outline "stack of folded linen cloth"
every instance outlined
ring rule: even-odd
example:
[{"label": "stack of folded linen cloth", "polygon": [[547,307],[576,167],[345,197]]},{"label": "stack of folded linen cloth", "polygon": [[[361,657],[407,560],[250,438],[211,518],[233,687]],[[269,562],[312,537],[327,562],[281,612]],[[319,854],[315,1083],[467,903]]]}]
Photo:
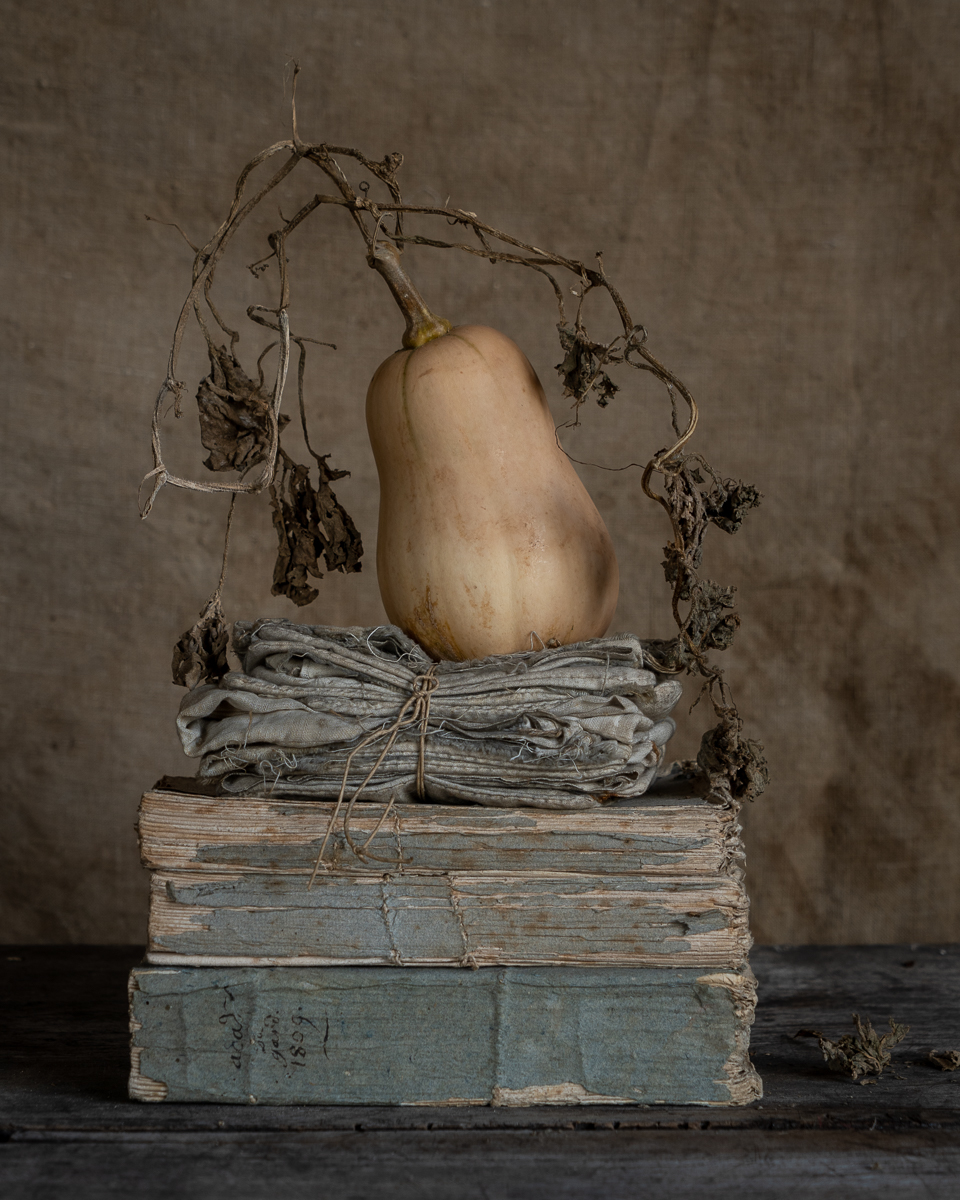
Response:
[{"label": "stack of folded linen cloth", "polygon": [[631,634],[469,662],[432,662],[419,646],[392,625],[371,629],[297,626],[281,619],[237,624],[234,641],[244,671],[228,673],[220,684],[196,687],[182,703],[177,725],[186,754],[201,758],[199,777],[220,780],[223,792],[335,798],[340,792],[348,757],[352,756],[347,787],[357,788],[380,757],[397,714],[425,677],[435,679],[423,719],[405,724],[364,791],[364,798],[476,803],[498,807],[589,808],[609,799],[642,795],[655,776],[675,725],[669,714],[680,698],[680,685],[645,669],[642,643]]}]

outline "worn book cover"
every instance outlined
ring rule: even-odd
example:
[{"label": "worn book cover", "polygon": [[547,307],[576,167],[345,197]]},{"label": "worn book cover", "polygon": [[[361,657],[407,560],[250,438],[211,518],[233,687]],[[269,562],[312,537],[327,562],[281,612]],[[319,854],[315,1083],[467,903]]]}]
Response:
[{"label": "worn book cover", "polygon": [[[693,796],[642,797],[583,812],[490,809],[473,806],[357,804],[348,830],[332,824],[334,805],[326,802],[197,796],[154,790],[143,797],[139,826],[143,861],[152,872],[148,958],[154,964],[483,966],[498,965],[672,966],[705,969],[739,968],[746,960],[750,942],[739,827],[734,813]],[[327,839],[319,871],[315,860]]]},{"label": "worn book cover", "polygon": [[748,1057],[749,1029],[754,1017],[755,987],[749,969],[703,972],[694,970],[555,967],[464,970],[399,967],[180,968],[147,966],[133,971],[130,982],[132,1056],[130,1095],[137,1100],[283,1104],[478,1105],[595,1104],[746,1104],[762,1095],[760,1081]]}]

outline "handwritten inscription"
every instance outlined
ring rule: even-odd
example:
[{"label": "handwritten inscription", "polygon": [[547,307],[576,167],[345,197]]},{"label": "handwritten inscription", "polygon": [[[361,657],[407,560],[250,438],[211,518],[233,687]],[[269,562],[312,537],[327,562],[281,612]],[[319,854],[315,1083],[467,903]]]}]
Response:
[{"label": "handwritten inscription", "polygon": [[219,1017],[219,1023],[229,1035],[230,1060],[235,1069],[240,1070],[242,1063],[243,1033],[243,1022],[233,1010],[234,1002],[234,996],[228,989],[224,988],[223,1011]]},{"label": "handwritten inscription", "polygon": [[[262,1054],[291,1074],[307,1064],[310,1051],[318,1048],[324,1057],[328,1057],[329,1019],[325,1017],[322,1031],[299,1007],[292,1012],[271,1011],[248,1027],[236,1010],[235,999],[230,989],[223,987],[223,1011],[218,1018],[228,1040],[229,1061],[238,1072],[242,1067],[244,1047],[248,1047],[252,1053]],[[317,1038],[309,1038],[311,1029]],[[317,1042],[318,1046],[311,1046],[310,1042]]]}]

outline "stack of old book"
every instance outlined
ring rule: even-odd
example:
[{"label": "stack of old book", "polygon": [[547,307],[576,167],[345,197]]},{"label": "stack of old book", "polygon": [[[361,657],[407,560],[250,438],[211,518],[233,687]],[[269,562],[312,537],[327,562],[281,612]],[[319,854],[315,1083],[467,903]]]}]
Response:
[{"label": "stack of old book", "polygon": [[[390,798],[357,796],[345,824],[346,805],[319,785],[316,710],[292,684],[259,678],[247,653],[244,671],[221,684],[218,699],[196,689],[187,702],[189,729],[216,758],[193,782],[167,781],[142,799],[139,825],[143,863],[152,873],[147,964],[131,973],[132,1095],[135,1099],[291,1104],[745,1104],[761,1094],[747,1051],[755,1001],[739,827],[735,811],[710,803],[681,777],[614,800],[597,791],[592,765],[612,751],[583,738],[584,728],[611,732],[596,716],[574,719],[568,697],[562,700],[566,731],[576,726],[584,783],[564,807],[492,807],[504,801],[411,803],[413,786],[430,796],[430,727],[453,734],[444,761],[456,759],[456,737],[470,736],[473,778],[499,754],[477,725],[452,730],[439,685],[424,720],[385,734],[408,737],[410,779],[394,779]],[[245,756],[257,739],[232,737],[219,749],[213,726],[244,711],[273,723],[293,695],[315,742],[303,755],[282,747],[265,775],[259,768],[270,756]],[[620,675],[617,717],[624,758],[615,768],[622,780],[641,759],[637,729],[656,739],[658,712],[632,720],[633,742],[623,735],[624,705],[656,707],[656,695],[626,688]],[[329,660],[330,646],[311,655],[288,636],[285,651],[261,656],[268,669],[314,688],[317,672],[303,664]],[[539,725],[524,717],[525,752],[541,788],[551,778],[548,758],[537,754],[537,737],[553,719],[538,701]],[[343,681],[357,679],[341,663],[336,718],[352,720]],[[392,661],[423,680],[423,667],[402,643]],[[325,751],[342,765],[361,742],[341,738]],[[524,689],[535,687],[545,656],[526,656]],[[599,703],[617,671],[608,654]],[[364,705],[376,699],[374,684],[359,678]],[[240,692],[277,702],[244,707]],[[384,646],[365,641],[361,654],[384,655]],[[212,724],[197,728],[197,704]]]}]

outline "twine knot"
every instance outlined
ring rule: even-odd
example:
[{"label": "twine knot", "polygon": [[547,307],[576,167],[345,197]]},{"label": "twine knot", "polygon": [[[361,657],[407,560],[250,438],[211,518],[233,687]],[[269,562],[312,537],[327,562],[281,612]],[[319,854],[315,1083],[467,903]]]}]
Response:
[{"label": "twine knot", "polygon": [[431,698],[440,681],[435,676],[437,664],[433,663],[425,672],[418,675],[412,680],[411,693],[402,706],[393,724],[372,734],[356,745],[347,757],[339,794],[322,841],[307,889],[312,888],[321,865],[324,853],[344,801],[350,769],[354,756],[362,749],[383,737],[388,737],[387,742],[376,761],[347,804],[343,822],[344,837],[351,850],[360,861],[370,860],[399,865],[406,861],[402,858],[382,858],[368,852],[368,847],[384,823],[395,801],[393,794],[373,831],[361,846],[355,845],[350,832],[350,819],[354,805],[393,747],[401,730],[419,722],[419,743],[416,779],[417,794],[421,800],[425,798],[425,777],[424,768],[426,735],[428,728]]},{"label": "twine knot", "polygon": [[435,669],[435,665],[429,669],[428,673],[419,675],[414,679],[413,683],[412,694],[414,698],[428,698],[433,691],[439,686],[439,681],[433,673]]}]

